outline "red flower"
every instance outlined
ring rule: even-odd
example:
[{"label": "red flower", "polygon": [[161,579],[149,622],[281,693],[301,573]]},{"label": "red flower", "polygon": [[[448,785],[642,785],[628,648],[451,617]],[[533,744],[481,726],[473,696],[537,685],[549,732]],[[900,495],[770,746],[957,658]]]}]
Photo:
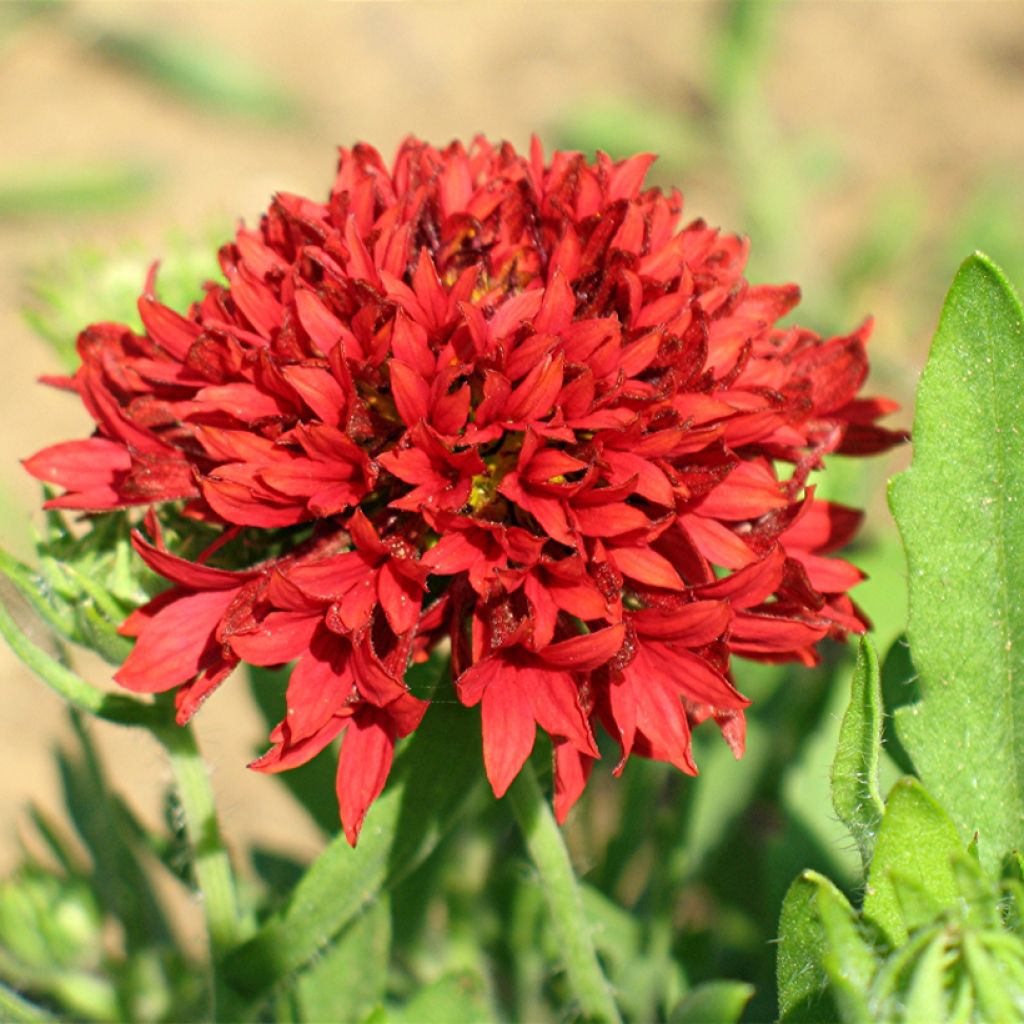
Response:
[{"label": "red flower", "polygon": [[129,618],[122,630],[139,641],[117,677],[128,688],[151,692],[176,688],[183,722],[238,661],[268,666],[294,661],[284,718],[257,768],[274,772],[302,763],[343,734],[338,780],[340,813],[350,842],[387,777],[395,741],[415,729],[427,707],[402,682],[408,665],[449,641],[460,699],[482,709],[485,768],[499,796],[531,753],[538,724],[555,743],[555,809],[562,820],[586,783],[601,725],[621,747],[619,770],[632,753],[664,760],[691,774],[690,729],[712,716],[738,756],[743,747],[743,707],[729,674],[729,655],[814,662],[817,640],[863,629],[863,619],[847,595],[861,573],[831,556],[857,530],[860,513],[816,499],[806,480],[827,453],[872,454],[902,439],[875,423],[893,404],[857,397],[867,371],[867,324],[846,337],[824,339],[801,328],[775,326],[799,301],[797,287],[750,287],[742,277],[747,243],[694,222],[680,229],[681,198],[641,186],[652,156],[620,161],[557,152],[547,164],[536,141],[528,157],[480,140],[439,150],[409,139],[390,168],[368,145],[342,151],[336,183],[326,204],[281,193],[255,230],[244,229],[220,253],[227,286],[213,284],[184,317],[158,303],[152,274],[139,303],[145,334],[111,323],[86,328],[78,342],[83,364],[71,382],[98,425],[94,437],[48,448],[25,463],[34,476],[66,489],[51,505],[92,511],[182,501],[185,515],[232,530],[242,550],[269,556],[241,572],[188,562],[137,539],[139,554],[175,586]]}]

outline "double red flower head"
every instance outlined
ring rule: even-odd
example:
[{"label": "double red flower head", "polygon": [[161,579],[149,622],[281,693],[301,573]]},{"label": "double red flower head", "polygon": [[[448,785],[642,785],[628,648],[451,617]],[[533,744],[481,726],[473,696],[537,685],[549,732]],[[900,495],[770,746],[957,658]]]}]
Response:
[{"label": "double red flower head", "polygon": [[[856,397],[867,372],[867,324],[849,336],[824,339],[802,328],[775,326],[799,301],[797,287],[750,287],[742,276],[747,244],[696,221],[680,230],[681,197],[642,187],[651,156],[620,161],[556,152],[547,164],[536,141],[528,157],[480,139],[440,150],[409,139],[389,167],[369,145],[342,151],[335,185],[326,204],[280,193],[255,230],[243,229],[219,254],[227,285],[213,284],[184,317],[159,303],[152,277],[138,303],[145,334],[113,322],[89,326],[78,339],[82,366],[65,386],[77,392],[98,425],[92,438],[55,445],[26,461],[32,475],[66,490],[50,506],[93,511],[168,503],[223,531],[219,553],[190,562],[135,534],[140,557],[173,585],[122,625],[137,644],[115,678],[129,690],[176,691],[179,721],[184,722],[240,661],[265,667],[293,661],[286,711],[256,769],[276,772],[302,764],[342,735],[337,787],[342,822],[351,843],[387,777],[396,740],[415,730],[429,706],[404,685],[406,668],[449,643],[458,697],[481,711],[485,768],[496,795],[501,797],[531,752],[538,724],[554,743],[556,813],[563,820],[599,755],[594,732],[600,724],[620,747],[619,772],[631,754],[664,760],[691,774],[690,727],[711,716],[736,754],[743,750],[745,700],[730,681],[729,657],[814,662],[816,641],[865,626],[847,591],[862,578],[856,567],[829,556],[856,532],[860,513],[816,499],[806,480],[826,453],[871,454],[902,438],[874,423],[893,403]],[[240,542],[275,555],[243,569],[215,567]]]}]

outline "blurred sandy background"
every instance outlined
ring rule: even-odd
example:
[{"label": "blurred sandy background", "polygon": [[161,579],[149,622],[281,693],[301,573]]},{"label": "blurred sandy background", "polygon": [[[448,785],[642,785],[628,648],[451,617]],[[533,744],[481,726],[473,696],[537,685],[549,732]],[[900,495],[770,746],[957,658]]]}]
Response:
[{"label": "blurred sandy background", "polygon": [[[525,147],[533,130],[548,144],[663,151],[662,179],[682,186],[690,213],[752,236],[755,274],[800,281],[805,292],[804,322],[823,330],[849,328],[868,310],[880,317],[873,345],[879,388],[909,398],[947,282],[972,245],[985,243],[1018,281],[1024,264],[1024,3],[778,3],[738,16],[726,3],[635,3],[215,3],[0,5],[0,338],[4,383],[0,414],[0,542],[24,558],[31,550],[28,528],[39,496],[16,460],[47,444],[85,434],[88,419],[69,397],[34,385],[37,375],[57,369],[55,354],[29,330],[20,313],[33,270],[84,242],[112,252],[132,241],[159,257],[169,227],[193,236],[242,216],[253,221],[275,188],[322,196],[332,181],[335,145],[363,138],[389,153],[408,131],[440,143],[480,131]],[[245,770],[262,731],[242,686],[227,684],[197,719],[201,745],[211,763],[229,838],[247,834],[299,854],[315,851],[319,838],[270,781]],[[66,731],[61,704],[3,648],[0,652],[4,713],[0,723],[0,871],[17,860],[16,838],[30,799],[56,811],[59,803],[51,748]],[[167,778],[157,749],[145,737],[99,725],[96,730],[115,779],[151,820]],[[208,74],[220,61],[231,70],[227,87]],[[180,64],[153,61],[169,45]],[[98,681],[108,670],[89,662]]]}]

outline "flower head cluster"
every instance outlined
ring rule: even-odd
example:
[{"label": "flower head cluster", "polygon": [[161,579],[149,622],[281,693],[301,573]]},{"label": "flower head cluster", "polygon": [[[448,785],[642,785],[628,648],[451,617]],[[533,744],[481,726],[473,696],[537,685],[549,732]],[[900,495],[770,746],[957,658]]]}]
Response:
[{"label": "flower head cluster", "polygon": [[245,569],[216,567],[218,555],[189,562],[136,534],[137,551],[172,587],[132,615],[121,630],[138,641],[116,678],[135,692],[177,691],[178,718],[185,722],[239,661],[264,666],[293,662],[286,711],[256,769],[278,771],[302,764],[342,735],[337,784],[341,818],[351,842],[389,773],[395,741],[415,730],[428,707],[403,682],[407,667],[449,642],[458,698],[481,709],[485,767],[496,795],[503,794],[532,750],[538,724],[554,742],[556,812],[561,820],[581,793],[598,750],[594,733],[600,724],[620,747],[619,771],[631,754],[664,760],[691,774],[690,727],[712,717],[737,755],[743,750],[745,699],[730,681],[729,656],[814,662],[817,641],[864,628],[847,592],[862,576],[851,564],[828,556],[856,532],[860,513],[816,499],[806,481],[826,453],[872,454],[900,439],[874,423],[893,403],[856,397],[867,372],[867,324],[848,336],[825,339],[803,328],[775,326],[799,301],[797,287],[750,287],[742,276],[747,244],[696,221],[680,229],[681,197],[642,187],[652,156],[620,160],[559,152],[547,163],[537,142],[527,157],[481,139],[440,149],[406,140],[390,168],[369,145],[345,150],[327,203],[279,193],[256,229],[242,228],[220,254],[224,275],[184,317],[158,302],[152,276],[138,304],[145,334],[111,322],[92,325],[79,336],[80,370],[63,384],[76,391],[98,425],[92,438],[52,446],[26,462],[30,473],[66,490],[51,506],[93,511],[174,501],[190,517],[223,527],[223,540],[273,538],[275,556]]}]

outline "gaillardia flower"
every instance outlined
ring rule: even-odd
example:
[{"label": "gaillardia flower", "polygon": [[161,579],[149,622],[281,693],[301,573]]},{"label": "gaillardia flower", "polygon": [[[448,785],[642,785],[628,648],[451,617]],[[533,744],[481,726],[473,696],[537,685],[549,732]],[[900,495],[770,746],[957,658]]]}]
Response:
[{"label": "gaillardia flower", "polygon": [[[98,426],[92,437],[47,448],[25,463],[32,475],[66,490],[50,506],[91,511],[166,503],[224,531],[218,551],[191,562],[166,550],[150,516],[151,541],[134,538],[140,557],[173,585],[121,626],[137,643],[115,678],[130,691],[176,691],[179,720],[185,722],[239,661],[266,667],[293,662],[285,714],[255,769],[277,772],[301,764],[342,736],[337,791],[345,833],[354,844],[367,809],[385,785],[396,740],[414,731],[429,707],[404,684],[407,667],[447,643],[460,701],[481,708],[485,769],[497,797],[504,793],[532,751],[538,724],[553,740],[556,814],[561,821],[585,787],[602,727],[620,748],[619,772],[631,754],[667,761],[692,775],[691,727],[713,717],[737,757],[743,751],[745,700],[730,679],[729,656],[814,663],[816,642],[865,627],[847,592],[862,576],[851,564],[828,556],[854,535],[861,513],[816,499],[807,477],[827,453],[871,454],[902,438],[875,423],[894,403],[857,397],[867,372],[868,323],[840,338],[776,324],[800,299],[796,286],[751,286],[742,278],[747,243],[695,221],[680,229],[681,197],[642,187],[652,155],[622,160],[558,152],[547,163],[536,141],[527,157],[479,139],[442,150],[408,139],[390,167],[367,145],[341,150],[337,179],[326,203],[279,193],[256,229],[241,228],[219,256],[227,284],[212,284],[184,317],[158,302],[153,273],[138,304],[145,334],[116,323],[92,324],[78,338],[82,367],[63,385],[77,392]],[[233,546],[260,551],[274,555],[244,568],[223,558]]]}]

